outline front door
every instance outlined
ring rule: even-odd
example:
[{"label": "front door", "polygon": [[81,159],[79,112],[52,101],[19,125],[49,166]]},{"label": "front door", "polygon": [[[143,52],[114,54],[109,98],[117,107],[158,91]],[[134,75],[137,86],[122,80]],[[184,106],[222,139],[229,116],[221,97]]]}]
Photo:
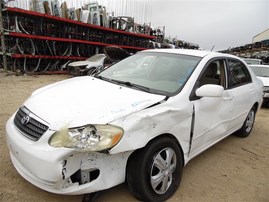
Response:
[{"label": "front door", "polygon": [[219,60],[214,60],[207,64],[202,74],[197,82],[197,86],[199,87],[206,84],[212,84],[219,85],[223,86],[224,90],[222,97],[204,97],[197,99],[193,101],[194,107],[194,121],[193,135],[191,145],[190,156],[194,156],[198,154],[225,136],[225,134],[229,128],[229,124],[234,103],[234,99],[230,91],[227,87],[228,84],[227,79],[227,73],[226,64],[224,59],[217,59]]}]

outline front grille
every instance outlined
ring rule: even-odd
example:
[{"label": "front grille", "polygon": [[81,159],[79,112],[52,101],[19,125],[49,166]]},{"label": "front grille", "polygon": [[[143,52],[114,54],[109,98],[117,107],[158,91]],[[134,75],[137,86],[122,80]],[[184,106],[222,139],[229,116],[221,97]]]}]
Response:
[{"label": "front grille", "polygon": [[47,131],[49,127],[35,119],[34,117],[30,115],[30,112],[25,108],[23,107],[19,109],[15,116],[14,123],[17,128],[22,132],[22,134],[31,139],[35,141],[39,140],[40,137]]}]

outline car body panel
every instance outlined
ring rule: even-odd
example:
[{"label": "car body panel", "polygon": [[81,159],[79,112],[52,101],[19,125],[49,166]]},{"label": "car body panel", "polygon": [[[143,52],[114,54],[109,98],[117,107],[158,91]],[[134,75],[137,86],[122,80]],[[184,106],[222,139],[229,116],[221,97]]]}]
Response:
[{"label": "car body panel", "polygon": [[[256,72],[257,76],[257,78],[261,80],[264,86],[264,93],[263,97],[265,102],[269,101],[269,65],[250,65],[250,66],[253,70],[254,72],[255,70],[259,72]],[[261,70],[262,72],[259,71]]]},{"label": "car body panel", "polygon": [[[194,128],[194,132],[193,139],[192,148],[191,154],[195,155],[201,152],[200,151],[214,143],[218,140],[228,131],[230,126],[231,114],[234,104],[234,99],[226,99],[230,97],[229,92],[225,91],[221,97],[204,97],[198,100],[194,101],[195,111],[195,122],[200,124],[196,124]],[[209,112],[212,116],[207,116]]]},{"label": "car body panel", "polygon": [[269,77],[262,77],[258,76],[256,77],[262,81],[264,86],[269,86]]},{"label": "car body panel", "polygon": [[265,78],[266,77],[256,77],[259,79],[263,82],[264,88],[264,95],[263,96],[264,100],[268,101],[269,99],[269,77]]},{"label": "car body panel", "polygon": [[[232,96],[234,100],[234,105],[237,107],[234,107],[231,113],[232,115],[232,122],[230,123],[230,127],[235,127],[239,125],[241,126],[247,115],[249,111],[249,110],[253,105],[255,97],[255,89],[252,83],[245,85],[235,88],[231,90],[231,96]],[[246,100],[251,100],[251,102],[246,102]]]},{"label": "car body panel", "polygon": [[87,74],[88,71],[92,68],[98,68],[102,67],[102,69],[104,65],[104,61],[106,57],[106,55],[104,54],[96,54],[87,59],[83,61],[77,61],[69,63],[67,67],[70,74],[74,76],[79,76]]},{"label": "car body panel", "polygon": [[[98,191],[110,188],[125,181],[125,170],[127,159],[132,152],[119,153],[121,154],[108,155],[99,153],[88,153],[72,154],[64,159],[68,162],[65,165],[63,161],[56,162],[52,162],[50,165],[47,161],[38,161],[42,159],[30,159],[37,163],[42,163],[34,165],[34,169],[33,168],[33,161],[28,163],[31,165],[31,172],[26,166],[20,159],[16,156],[18,152],[14,153],[15,150],[11,150],[10,154],[12,162],[18,172],[27,180],[36,186],[40,188],[53,193],[69,195],[89,193]],[[80,169],[87,172],[87,171],[96,169],[100,169],[100,174],[97,179],[87,183],[83,185],[79,185],[78,183],[71,183],[70,176],[76,169]],[[55,151],[44,151],[44,154],[52,153],[55,154]],[[43,171],[44,175],[42,177],[38,174]],[[32,172],[35,168],[40,172]],[[42,154],[41,158],[44,156]],[[47,158],[47,154],[45,157]]]},{"label": "car body panel", "polygon": [[[37,116],[41,117],[49,123],[52,130],[58,130],[64,126],[72,127],[85,125],[89,123],[95,124],[112,122],[114,120],[125,116],[145,108],[158,102],[163,100],[165,96],[151,94],[121,86],[116,85],[93,77],[76,77],[69,80],[67,80],[58,84],[40,91],[29,98],[24,104],[28,109],[34,112]],[[55,112],[53,114],[48,111],[42,109],[49,109]],[[101,108],[96,108],[97,105],[102,106]],[[130,99],[125,99],[127,94]],[[60,91],[61,96],[58,96]],[[88,102],[85,101],[86,98]]]},{"label": "car body panel", "polygon": [[[189,146],[190,126],[192,119],[192,104],[184,101],[187,97],[183,96],[179,98],[172,98],[164,102],[159,104],[158,107],[154,107],[143,110],[137,113],[131,115],[123,119],[116,120],[116,121],[112,123],[118,125],[124,128],[129,128],[125,132],[125,134],[122,139],[109,153],[116,153],[124,151],[133,150],[144,147],[150,140],[162,134],[174,134],[179,141],[185,144],[181,144],[183,152],[187,155],[189,151]],[[172,103],[179,103],[176,105],[172,105]],[[140,125],[143,127],[136,127]]]},{"label": "car body panel", "polygon": [[100,63],[95,62],[91,62],[86,60],[84,61],[78,61],[70,63],[69,62],[69,66],[75,67],[84,66],[89,66],[87,65],[92,64],[94,67],[94,65],[98,65]]}]

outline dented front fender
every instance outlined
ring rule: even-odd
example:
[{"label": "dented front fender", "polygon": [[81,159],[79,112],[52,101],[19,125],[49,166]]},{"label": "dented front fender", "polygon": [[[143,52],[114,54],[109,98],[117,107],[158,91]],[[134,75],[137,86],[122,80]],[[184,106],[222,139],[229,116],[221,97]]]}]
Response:
[{"label": "dented front fender", "polygon": [[[124,135],[119,143],[115,147],[110,150],[110,153],[113,154],[133,150],[144,147],[149,141],[161,135],[166,134],[170,134],[174,136],[178,141],[182,148],[184,154],[188,154],[188,147],[190,139],[190,134],[192,118],[192,103],[184,101],[180,102],[180,100],[176,101],[175,98],[169,98],[167,101],[141,111],[130,115],[124,118],[114,121],[113,124],[120,126],[124,129]],[[177,102],[177,105],[171,104]]]}]

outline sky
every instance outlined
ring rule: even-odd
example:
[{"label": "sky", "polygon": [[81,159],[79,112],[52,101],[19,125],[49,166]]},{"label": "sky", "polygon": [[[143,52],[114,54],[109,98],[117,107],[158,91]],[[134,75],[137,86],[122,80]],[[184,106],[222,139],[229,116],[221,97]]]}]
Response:
[{"label": "sky", "polygon": [[[165,26],[165,36],[182,40],[198,44],[202,49],[211,50],[224,50],[229,48],[241,46],[252,42],[253,37],[269,28],[269,0],[99,0],[98,2],[108,7],[108,11],[114,10],[116,15],[126,15],[134,17],[136,22],[151,22],[152,27]],[[69,7],[77,7],[87,2],[92,2],[96,0],[65,0]],[[26,0],[16,0],[18,3],[28,1]],[[59,0],[59,2],[63,2],[64,0]]]},{"label": "sky", "polygon": [[199,44],[200,47],[210,51],[213,47],[216,50],[222,50],[247,44],[252,42],[253,37],[269,28],[269,0],[177,0],[168,0],[164,1],[158,0],[152,1],[152,22],[160,25],[164,25],[166,36],[176,37],[183,40]]}]

